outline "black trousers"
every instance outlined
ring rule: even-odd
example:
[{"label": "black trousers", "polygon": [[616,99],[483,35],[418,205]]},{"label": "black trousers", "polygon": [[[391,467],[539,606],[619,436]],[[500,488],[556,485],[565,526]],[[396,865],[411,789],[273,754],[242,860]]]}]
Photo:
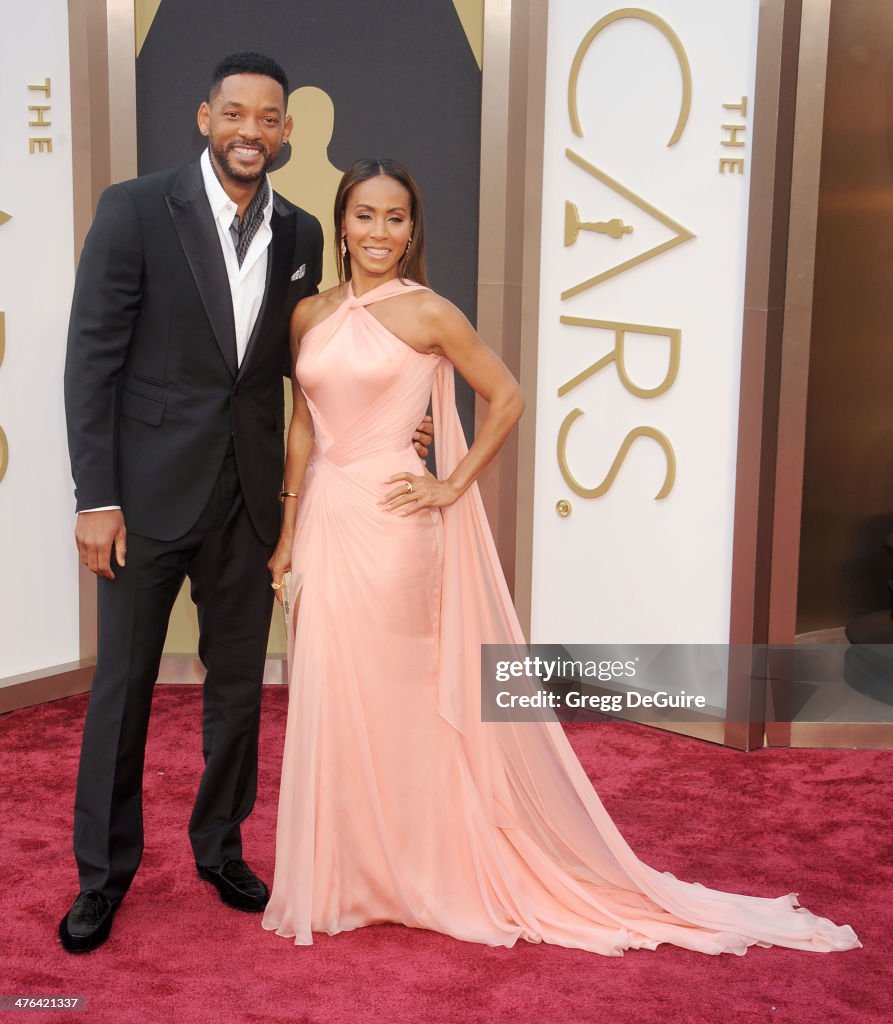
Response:
[{"label": "black trousers", "polygon": [[125,895],[140,862],[143,848],[142,779],[151,702],[172,606],[187,574],[198,610],[200,633],[199,654],[207,671],[203,689],[203,751],[205,765],[188,828],[196,863],[213,868],[242,854],[240,824],[252,810],[256,796],[261,687],[273,597],[266,563],[273,549],[258,538],[245,507],[233,452],[228,453],[207,506],[192,530],[176,541],[164,542],[128,533],[126,567],[115,567],[116,580],[98,579],[99,653],[85,723],[75,802],[74,847],[82,890],[95,889],[114,899]]}]

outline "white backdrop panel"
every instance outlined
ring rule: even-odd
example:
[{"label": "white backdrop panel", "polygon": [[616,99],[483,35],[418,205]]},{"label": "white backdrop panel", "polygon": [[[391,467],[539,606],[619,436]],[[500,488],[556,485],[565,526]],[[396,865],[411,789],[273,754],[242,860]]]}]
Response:
[{"label": "white backdrop panel", "polygon": [[[592,27],[620,8],[602,0],[550,0],[544,162],[532,613],[532,641],[562,643],[722,643],[728,641],[732,535],[747,215],[758,0],[656,0],[606,25],[581,55],[576,94],[581,137],[573,131],[569,108],[569,85],[574,58]],[[562,317],[640,325],[649,331],[627,334],[625,365],[629,379],[642,390],[657,389],[669,374],[670,332],[678,332],[679,365],[670,387],[657,397],[640,397],[625,389],[613,362],[559,396],[558,390],[614,349],[614,331],[560,322]],[[668,496],[655,501],[669,469],[667,452],[651,436],[635,439],[607,492],[597,498],[575,494],[570,481],[591,490],[603,481],[628,434],[642,426],[661,432],[676,461],[676,477]],[[619,238],[584,225],[569,245],[567,201],[583,223],[621,221]],[[576,408],[583,412],[568,430],[563,474],[557,450],[562,421]],[[679,236],[678,244],[611,275],[610,271]],[[685,115],[685,61],[690,69],[690,108]],[[573,506],[567,519],[555,514],[560,498]],[[743,159],[743,173],[733,164],[720,169],[720,159]],[[604,273],[605,280],[570,294],[576,287]],[[667,145],[679,124],[679,141]]]},{"label": "white backdrop panel", "polygon": [[[36,0],[32,3],[6,6],[0,38],[0,106],[4,127],[3,162],[0,171],[0,208],[12,218],[0,226],[0,308],[5,314],[5,357],[0,365],[0,424],[9,442],[9,465],[0,489],[0,680],[79,659],[77,558],[73,543],[74,503],[65,436],[62,385],[66,333],[73,278],[72,163],[71,144],[68,15],[66,0]],[[28,86],[41,85],[50,79],[50,95]],[[51,139],[52,151],[43,143],[29,144],[29,139]]]}]

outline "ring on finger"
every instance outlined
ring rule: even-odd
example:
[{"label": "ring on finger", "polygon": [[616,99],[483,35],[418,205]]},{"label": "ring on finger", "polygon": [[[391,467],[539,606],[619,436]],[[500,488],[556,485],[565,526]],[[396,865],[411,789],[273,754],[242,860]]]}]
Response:
[{"label": "ring on finger", "polygon": [[412,493],[414,492],[414,488],[412,483],[409,480],[405,481],[407,490],[407,493]]}]

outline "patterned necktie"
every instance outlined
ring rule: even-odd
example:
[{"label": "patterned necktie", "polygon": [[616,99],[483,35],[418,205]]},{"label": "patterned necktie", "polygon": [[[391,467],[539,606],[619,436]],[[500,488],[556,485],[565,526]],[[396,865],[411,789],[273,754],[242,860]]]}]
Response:
[{"label": "patterned necktie", "polygon": [[235,246],[239,266],[241,266],[253,239],[264,219],[264,211],[269,199],[269,187],[268,180],[265,175],[256,194],[249,204],[242,218],[236,213],[230,226],[230,230]]}]

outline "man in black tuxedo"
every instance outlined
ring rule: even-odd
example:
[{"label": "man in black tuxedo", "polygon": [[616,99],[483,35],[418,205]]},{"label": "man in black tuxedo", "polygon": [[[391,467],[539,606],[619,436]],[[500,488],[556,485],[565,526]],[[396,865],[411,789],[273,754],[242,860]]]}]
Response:
[{"label": "man in black tuxedo", "polygon": [[76,797],[74,843],[82,890],[58,928],[62,944],[70,953],[91,951],[107,939],[114,915],[139,865],[143,847],[142,776],[151,698],[172,605],[187,573],[199,614],[201,658],[207,670],[203,694],[203,749],[205,766],[188,829],[199,875],[216,887],[225,904],[256,913],[265,907],[269,890],[242,860],[240,826],[255,801],[261,685],[273,597],[266,565],[280,532],[279,497],[283,464],[283,374],[289,371],[288,327],[291,310],[302,297],[315,293],[321,276],[322,234],[318,221],[272,192],[266,172],[291,134],[286,75],[273,60],[250,52],[229,57],[216,68],[208,100],[198,108],[198,126],[210,145],[199,161],[110,187],[102,196],[81,257],[72,307],[65,378],[66,413],[78,512],[76,538],[82,561],[98,576],[99,653],[85,725]]}]

